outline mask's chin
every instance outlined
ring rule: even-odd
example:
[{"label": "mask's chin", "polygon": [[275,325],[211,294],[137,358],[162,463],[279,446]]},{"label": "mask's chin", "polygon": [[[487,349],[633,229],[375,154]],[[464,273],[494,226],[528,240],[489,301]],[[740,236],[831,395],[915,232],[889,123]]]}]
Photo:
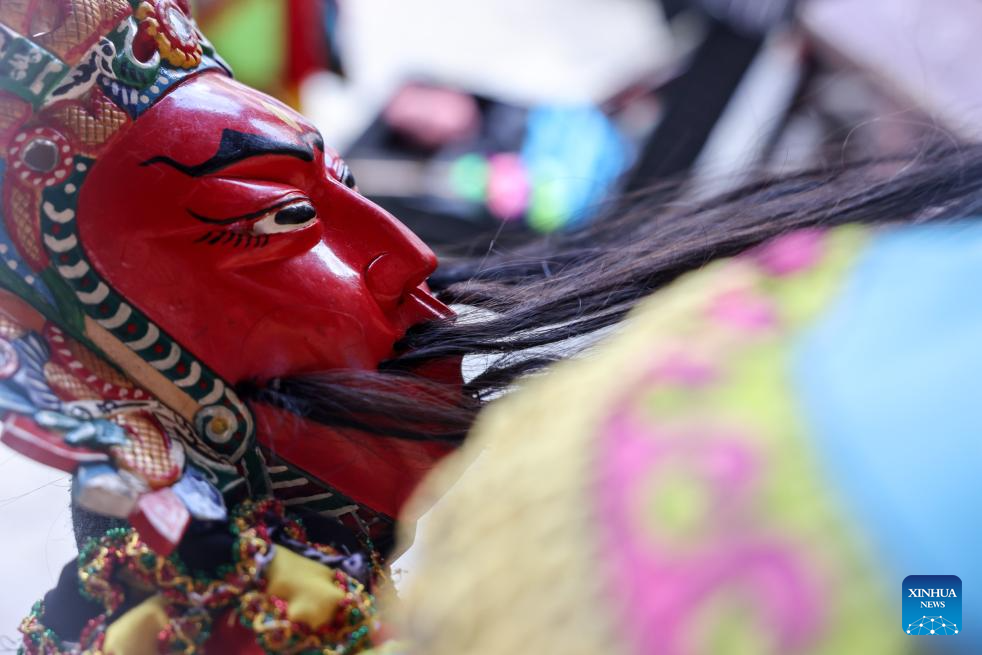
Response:
[{"label": "mask's chin", "polygon": [[279,461],[268,461],[271,466],[285,464],[326,485],[332,492],[345,497],[355,503],[392,518],[398,517],[405,503],[422,478],[453,448],[449,443],[397,438],[383,439],[354,428],[331,426],[289,409],[258,400],[250,400],[250,405],[256,420],[258,440],[270,456]]},{"label": "mask's chin", "polygon": [[[477,409],[464,395],[460,356],[415,364],[405,351],[374,370],[337,369],[283,376],[262,384],[245,385],[240,389],[256,417],[258,439],[268,452],[360,503],[393,518],[422,477],[465,436]],[[423,292],[411,296],[420,302],[430,295]],[[406,358],[406,366],[399,365]]]}]

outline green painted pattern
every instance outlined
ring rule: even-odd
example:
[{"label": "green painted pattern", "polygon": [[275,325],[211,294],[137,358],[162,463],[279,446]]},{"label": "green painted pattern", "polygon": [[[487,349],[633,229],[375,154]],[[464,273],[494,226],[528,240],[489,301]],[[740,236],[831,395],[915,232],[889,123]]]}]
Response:
[{"label": "green painted pattern", "polygon": [[75,292],[79,308],[196,401],[208,407],[220,407],[234,417],[237,428],[226,441],[213,439],[201,425],[195,430],[209,449],[220,455],[221,459],[237,466],[249,484],[250,494],[256,498],[269,493],[269,484],[255,438],[254,419],[246,406],[218,375],[207,368],[113,289],[91,266],[83,250],[76,220],[77,195],[94,160],[77,155],[74,160],[72,171],[64,183],[48,187],[42,194],[42,233],[46,249],[59,276]]}]

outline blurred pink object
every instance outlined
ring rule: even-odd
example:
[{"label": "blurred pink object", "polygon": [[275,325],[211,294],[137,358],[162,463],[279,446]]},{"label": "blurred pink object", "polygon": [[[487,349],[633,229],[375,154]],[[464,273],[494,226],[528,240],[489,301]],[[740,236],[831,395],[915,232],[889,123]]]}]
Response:
[{"label": "blurred pink object", "polygon": [[652,370],[648,382],[663,382],[667,384],[674,384],[691,388],[702,388],[717,378],[714,366],[709,363],[698,360],[683,352],[675,352],[658,361]]},{"label": "blurred pink object", "polygon": [[767,299],[748,290],[738,289],[722,292],[712,300],[709,312],[712,318],[733,327],[750,332],[764,331],[776,326],[778,319],[774,308]]},{"label": "blurred pink object", "polygon": [[432,149],[469,138],[475,134],[480,122],[480,112],[474,97],[449,89],[413,84],[402,88],[384,111],[383,118],[392,130],[421,147]]},{"label": "blurred pink object", "polygon": [[493,155],[489,160],[490,170],[488,193],[488,208],[495,215],[504,220],[515,220],[524,215],[528,207],[531,191],[526,168],[519,155],[510,153]]},{"label": "blurred pink object", "polygon": [[788,276],[808,268],[817,263],[822,255],[823,231],[818,229],[806,229],[797,231],[775,238],[753,251],[752,258],[769,274],[777,276]]},{"label": "blurred pink object", "polygon": [[[606,418],[601,436],[598,521],[604,545],[605,565],[612,589],[616,589],[624,627],[636,653],[679,655],[705,651],[700,621],[741,594],[759,601],[740,606],[756,631],[767,635],[779,653],[801,648],[811,640],[819,623],[818,588],[808,569],[808,561],[797,547],[726,517],[739,516],[755,505],[754,490],[766,478],[765,463],[751,445],[754,441],[736,427],[718,423],[713,419],[685,424],[655,421],[645,407],[655,391],[689,386],[686,380],[657,382],[663,369],[675,368],[681,357],[677,354],[655,363],[646,377],[650,382],[629,392]],[[675,520],[653,520],[650,515],[661,501],[678,508],[683,497],[691,500],[685,515]]]}]

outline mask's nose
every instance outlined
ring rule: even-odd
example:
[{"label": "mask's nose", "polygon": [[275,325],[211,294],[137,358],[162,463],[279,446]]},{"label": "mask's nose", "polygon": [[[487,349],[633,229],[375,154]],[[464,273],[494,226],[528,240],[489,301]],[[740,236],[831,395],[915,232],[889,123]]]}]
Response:
[{"label": "mask's nose", "polygon": [[385,210],[351,190],[336,184],[331,184],[332,189],[324,218],[326,233],[336,229],[334,245],[345,248],[344,259],[356,270],[361,271],[366,287],[383,310],[390,313],[408,299],[436,268],[437,260],[432,251],[407,228]]},{"label": "mask's nose", "polygon": [[405,295],[418,286],[428,276],[432,269],[427,270],[420,266],[414,266],[403,257],[389,253],[382,253],[370,262],[365,270],[364,278],[368,288],[378,303],[385,309],[393,308]]}]

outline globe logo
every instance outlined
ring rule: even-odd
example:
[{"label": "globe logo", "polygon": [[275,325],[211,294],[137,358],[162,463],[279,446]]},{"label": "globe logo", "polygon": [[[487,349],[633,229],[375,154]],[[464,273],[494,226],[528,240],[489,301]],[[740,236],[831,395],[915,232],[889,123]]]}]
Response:
[{"label": "globe logo", "polygon": [[907,625],[907,633],[910,635],[953,635],[959,632],[957,625],[941,616],[925,616]]}]

